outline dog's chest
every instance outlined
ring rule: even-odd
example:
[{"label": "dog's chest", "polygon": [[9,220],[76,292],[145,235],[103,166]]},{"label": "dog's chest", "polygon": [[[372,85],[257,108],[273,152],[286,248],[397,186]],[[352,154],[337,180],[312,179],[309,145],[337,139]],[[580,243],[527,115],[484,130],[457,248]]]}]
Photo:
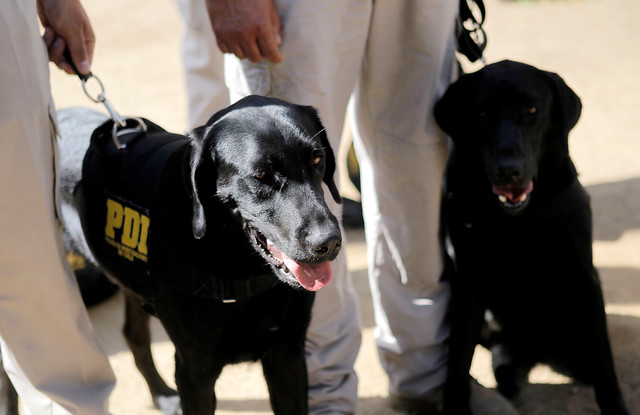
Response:
[{"label": "dog's chest", "polygon": [[[174,333],[173,326],[177,327],[175,333],[183,333],[186,324],[189,333],[199,333],[194,337],[188,334],[201,348],[214,351],[215,358],[226,363],[235,363],[260,359],[266,353],[276,345],[286,343],[303,347],[305,334],[309,321],[314,296],[311,292],[296,290],[281,283],[264,293],[247,300],[224,304],[218,301],[192,297],[183,293],[174,291],[159,301],[169,303],[160,305],[159,310],[164,325],[169,327],[169,331]],[[167,310],[174,310],[166,314],[162,314]]]}]

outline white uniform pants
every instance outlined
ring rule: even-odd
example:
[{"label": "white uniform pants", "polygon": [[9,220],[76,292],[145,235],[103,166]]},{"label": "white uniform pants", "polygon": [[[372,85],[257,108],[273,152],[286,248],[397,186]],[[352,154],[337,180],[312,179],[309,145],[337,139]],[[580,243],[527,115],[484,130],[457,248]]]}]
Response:
[{"label": "white uniform pants", "polygon": [[204,0],[176,0],[184,23],[182,46],[183,63],[189,107],[188,116],[190,129],[206,124],[208,120],[215,112],[226,107],[230,104],[228,91],[224,81],[223,55],[216,45],[214,36],[206,9]]},{"label": "white uniform pants", "polygon": [[0,332],[3,363],[29,414],[62,414],[107,415],[107,400],[114,383],[114,376],[107,359],[94,337],[91,324],[83,304],[74,278],[65,258],[58,219],[55,210],[55,159],[56,147],[55,128],[52,121],[53,107],[50,95],[46,49],[40,36],[35,1],[8,1],[0,7],[0,125]]},{"label": "white uniform pants", "polygon": [[[232,101],[249,94],[267,95],[318,108],[333,148],[337,152],[347,106],[353,91],[354,138],[360,164],[371,284],[376,318],[376,338],[382,363],[390,378],[390,392],[404,397],[425,397],[444,382],[446,351],[444,345],[448,332],[443,322],[449,295],[448,286],[440,281],[442,266],[437,236],[440,190],[447,148],[446,138],[436,125],[432,115],[433,104],[452,80],[455,72],[453,32],[458,0],[275,0],[283,25],[282,64],[263,62],[255,64],[226,55],[225,74]],[[345,257],[341,254],[334,266],[335,280],[317,295],[307,342],[311,414],[354,413],[357,399],[357,381],[353,368],[360,340],[360,326],[356,302],[346,270]],[[328,200],[335,213],[340,210]],[[211,48],[217,47],[211,37]]]},{"label": "white uniform pants", "polygon": [[443,324],[449,297],[449,285],[441,282],[442,256],[438,238],[440,195],[448,145],[446,136],[436,125],[433,115],[433,106],[452,81],[456,73],[454,33],[454,23],[459,4],[457,0],[375,0],[370,31],[355,97],[350,108],[353,116],[354,144],[360,167],[362,200],[364,215],[370,279],[376,323],[376,339],[381,362],[390,379],[390,392],[401,397],[416,398],[429,396],[445,380],[447,326]]}]

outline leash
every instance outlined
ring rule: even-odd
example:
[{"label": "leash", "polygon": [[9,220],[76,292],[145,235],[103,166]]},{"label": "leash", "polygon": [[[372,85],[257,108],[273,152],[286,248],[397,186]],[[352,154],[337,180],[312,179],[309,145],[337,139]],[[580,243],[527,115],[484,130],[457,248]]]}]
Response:
[{"label": "leash", "polygon": [[482,27],[486,16],[486,11],[483,0],[460,0],[459,7],[459,14],[456,23],[456,30],[457,50],[466,57],[470,62],[481,61],[483,65],[486,65],[486,60],[483,53],[487,45],[487,38],[486,33]]},{"label": "leash", "polygon": [[[110,117],[113,121],[112,134],[112,139],[117,149],[122,150],[126,148],[126,144],[119,139],[120,136],[134,132],[140,132],[145,133],[147,130],[147,124],[139,117],[132,117],[122,118],[110,102],[106,97],[105,88],[101,80],[91,72],[85,75],[81,74],[73,62],[69,48],[64,50],[64,57],[81,81],[83,90],[86,96],[93,102],[104,105]],[[92,78],[97,82],[98,92],[94,97],[89,91],[87,85]]]}]

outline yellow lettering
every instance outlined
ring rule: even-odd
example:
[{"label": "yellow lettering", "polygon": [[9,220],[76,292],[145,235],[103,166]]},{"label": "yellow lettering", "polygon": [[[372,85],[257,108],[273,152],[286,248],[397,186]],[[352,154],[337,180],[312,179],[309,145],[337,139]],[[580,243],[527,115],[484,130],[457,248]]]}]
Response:
[{"label": "yellow lettering", "polygon": [[124,245],[134,249],[137,247],[140,233],[140,214],[136,211],[128,207],[124,207],[124,226],[122,235],[121,240]]},{"label": "yellow lettering", "polygon": [[[131,261],[137,258],[145,262],[147,261],[148,249],[147,243],[150,224],[149,217],[133,209],[111,199],[107,199],[107,223],[105,229],[106,242],[117,249],[119,255]],[[119,232],[119,241],[116,240],[116,230],[122,230]]]},{"label": "yellow lettering", "polygon": [[138,251],[142,254],[146,256],[148,254],[147,241],[149,227],[150,223],[150,219],[145,215],[141,215],[141,228],[139,242],[138,247]]},{"label": "yellow lettering", "polygon": [[107,199],[107,217],[105,231],[105,235],[111,239],[115,239],[115,229],[118,229],[122,227],[124,215],[123,214],[123,208],[121,204],[110,199]]}]

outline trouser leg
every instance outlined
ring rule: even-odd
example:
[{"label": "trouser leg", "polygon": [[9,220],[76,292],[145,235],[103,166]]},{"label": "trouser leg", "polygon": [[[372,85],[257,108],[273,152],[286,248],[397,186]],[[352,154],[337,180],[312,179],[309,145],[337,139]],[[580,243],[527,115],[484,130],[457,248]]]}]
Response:
[{"label": "trouser leg", "polygon": [[64,255],[60,230],[54,211],[53,188],[53,151],[33,155],[33,148],[44,148],[30,142],[40,139],[52,146],[53,142],[50,135],[41,136],[36,128],[28,128],[25,134],[4,136],[3,149],[0,164],[0,187],[3,197],[0,203],[0,294],[0,336],[3,340],[2,350],[5,367],[20,396],[32,414],[62,413],[60,406],[72,413],[93,414],[106,414],[106,400],[113,386],[114,378],[107,359],[94,337],[93,330],[75,280]]},{"label": "trouser leg", "polygon": [[194,128],[205,124],[213,114],[229,105],[229,94],[224,81],[224,60],[222,52],[218,49],[206,9],[204,0],[176,0],[182,16],[184,24],[182,46],[182,54],[187,93],[189,112],[189,128]]},{"label": "trouser leg", "polygon": [[376,323],[376,340],[382,365],[389,377],[390,392],[399,396],[425,397],[444,382],[446,369],[446,349],[444,343],[449,332],[444,322],[449,295],[448,285],[440,281],[442,270],[441,252],[438,240],[440,192],[447,151],[447,139],[435,124],[432,113],[434,103],[451,81],[455,71],[453,31],[458,2],[453,0],[417,1],[376,0],[362,72],[352,107],[355,118],[354,139],[361,172],[362,199],[365,221],[370,280]]},{"label": "trouser leg", "polygon": [[0,196],[0,330],[3,363],[28,412],[35,415],[70,413],[97,415],[107,414],[107,399],[114,383],[114,376],[107,359],[94,337],[90,320],[82,302],[76,282],[65,258],[59,224],[55,211],[55,139],[50,117],[51,106],[46,51],[39,32],[35,2],[9,2],[0,7],[0,54],[3,58],[0,62],[0,139],[2,146],[0,153]]},{"label": "trouser leg", "polygon": [[[275,65],[264,62],[255,64],[230,57],[225,61],[226,77],[233,101],[251,93],[276,97],[298,104],[311,105],[316,108],[325,127],[333,149],[337,154],[347,104],[358,73],[369,22],[370,2],[358,0],[309,1],[284,0],[275,2],[283,22],[282,43],[283,62]],[[353,368],[361,340],[361,331],[357,303],[346,265],[346,255],[344,250],[333,264],[334,278],[331,284],[318,292],[307,337],[307,365],[309,373],[310,414],[355,413],[357,398],[357,378]],[[334,213],[339,214],[341,208],[328,198],[327,202]]]}]

